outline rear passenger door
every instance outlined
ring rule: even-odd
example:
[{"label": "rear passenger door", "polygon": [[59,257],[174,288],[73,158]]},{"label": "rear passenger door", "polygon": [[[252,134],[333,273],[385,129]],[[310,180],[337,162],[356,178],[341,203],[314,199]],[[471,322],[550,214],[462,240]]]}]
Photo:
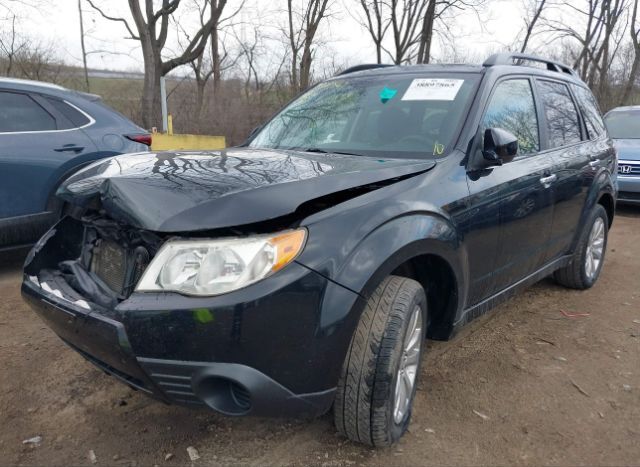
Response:
[{"label": "rear passenger door", "polygon": [[[480,203],[491,201],[492,209],[480,206],[480,216],[493,216],[493,210],[498,209],[499,225],[496,248],[497,252],[492,264],[471,264],[475,276],[484,279],[483,296],[494,294],[534,272],[540,263],[549,241],[553,211],[552,183],[549,182],[554,161],[551,155],[541,152],[539,127],[540,115],[535,100],[532,80],[527,77],[507,77],[495,85],[481,121],[480,130],[484,133],[485,128],[499,128],[509,131],[518,138],[519,152],[513,161],[484,171],[477,179],[469,177],[469,186],[472,201]],[[487,287],[486,277],[491,274],[491,286]],[[480,255],[480,252],[470,252],[470,256]]]},{"label": "rear passenger door", "polygon": [[[549,247],[542,261],[549,262],[569,252],[584,208],[588,191],[598,167],[601,162],[599,153],[596,133],[605,131],[602,126],[597,130],[598,123],[589,114],[589,123],[594,139],[593,143],[589,142],[587,128],[583,126],[575,95],[571,93],[569,86],[566,82],[537,78],[536,85],[544,113],[543,135],[545,136],[547,151],[554,159],[553,173],[556,177],[554,191],[554,214]],[[587,116],[583,122],[587,124]]]}]

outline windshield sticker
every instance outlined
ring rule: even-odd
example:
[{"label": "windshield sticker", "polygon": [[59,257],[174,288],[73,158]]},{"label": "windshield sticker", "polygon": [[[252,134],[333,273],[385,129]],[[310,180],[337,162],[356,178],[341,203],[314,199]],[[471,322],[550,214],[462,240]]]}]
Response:
[{"label": "windshield sticker", "polygon": [[380,99],[383,104],[385,104],[394,97],[397,93],[397,89],[391,89],[385,86],[380,92],[379,95]]},{"label": "windshield sticker", "polygon": [[439,156],[443,154],[444,152],[445,146],[442,144],[436,141],[434,145],[433,154],[435,156]]},{"label": "windshield sticker", "polygon": [[454,100],[460,88],[464,81],[463,79],[414,79],[406,91],[402,98],[403,101],[430,100],[434,100],[449,101]]}]

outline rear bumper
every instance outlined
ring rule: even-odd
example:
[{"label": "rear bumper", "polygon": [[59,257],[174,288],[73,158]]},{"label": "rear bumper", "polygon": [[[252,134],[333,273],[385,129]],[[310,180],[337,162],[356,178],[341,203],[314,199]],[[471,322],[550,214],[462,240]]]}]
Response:
[{"label": "rear bumper", "polygon": [[[315,375],[312,382],[320,390],[314,391],[294,391],[263,371],[250,364],[252,359],[243,356],[248,349],[257,345],[267,346],[277,327],[274,322],[273,330],[262,327],[263,341],[239,345],[230,339],[223,310],[217,310],[216,325],[220,333],[213,332],[212,323],[201,323],[194,328],[192,317],[206,315],[200,307],[200,315],[190,313],[195,310],[150,311],[115,310],[109,315],[74,304],[46,291],[34,280],[26,278],[22,287],[23,297],[33,309],[62,340],[96,366],[133,388],[164,402],[192,407],[210,408],[227,415],[247,415],[293,417],[311,417],[321,415],[330,409],[335,394],[335,383],[332,379],[332,364],[327,363],[327,368],[313,368],[313,363],[323,356],[314,354],[318,349],[311,344],[305,349],[288,348],[287,354],[279,352],[279,358],[267,365],[272,374],[282,374],[283,367],[293,374],[297,374],[301,384],[310,382],[307,376],[310,369]],[[231,351],[209,360],[151,357],[148,352],[155,346],[146,344],[146,339],[154,334],[157,341],[156,347],[172,348],[176,342],[187,348],[177,357],[189,355],[189,343],[203,344],[204,331],[208,331],[209,349],[225,346]],[[188,316],[190,323],[166,320],[171,314]],[[265,348],[262,354],[272,356],[275,349]],[[311,364],[299,367],[300,356]],[[118,319],[122,314],[129,315],[130,321]],[[149,315],[165,318],[160,320],[148,319]],[[145,352],[135,351],[139,346],[145,346]],[[263,312],[270,315],[268,307]],[[305,311],[297,309],[298,314]]]}]

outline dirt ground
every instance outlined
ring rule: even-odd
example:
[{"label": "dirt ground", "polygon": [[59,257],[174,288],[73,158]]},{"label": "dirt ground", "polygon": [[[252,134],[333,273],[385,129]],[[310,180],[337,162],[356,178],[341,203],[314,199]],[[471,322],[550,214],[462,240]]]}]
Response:
[{"label": "dirt ground", "polygon": [[[190,465],[187,447],[195,447],[201,458],[192,464],[313,465],[640,465],[640,209],[620,209],[611,234],[603,275],[595,288],[584,292],[565,290],[547,279],[469,325],[451,342],[429,342],[410,430],[397,446],[377,450],[353,444],[336,435],[330,415],[311,421],[228,418],[217,414],[164,405],[137,394],[93,367],[69,349],[28,309],[19,296],[21,255],[0,256],[0,464],[39,465],[91,464],[89,451],[93,451],[98,465]],[[22,444],[25,439],[42,436],[40,445]]]}]

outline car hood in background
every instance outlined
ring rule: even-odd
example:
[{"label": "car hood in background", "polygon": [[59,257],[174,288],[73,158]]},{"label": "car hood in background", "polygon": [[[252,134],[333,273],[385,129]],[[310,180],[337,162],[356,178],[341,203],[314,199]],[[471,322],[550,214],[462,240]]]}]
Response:
[{"label": "car hood in background", "polygon": [[640,161],[640,139],[614,139],[614,146],[616,147],[618,154],[618,159],[625,160],[635,160]]},{"label": "car hood in background", "polygon": [[293,213],[303,203],[338,192],[422,173],[432,168],[436,163],[428,160],[383,159],[360,156],[239,148],[213,152],[175,152],[128,154],[101,161],[75,174],[62,184],[57,193],[60,198],[72,204],[86,207],[99,205],[113,218],[138,228],[167,233],[186,232],[244,225],[273,219]]}]

